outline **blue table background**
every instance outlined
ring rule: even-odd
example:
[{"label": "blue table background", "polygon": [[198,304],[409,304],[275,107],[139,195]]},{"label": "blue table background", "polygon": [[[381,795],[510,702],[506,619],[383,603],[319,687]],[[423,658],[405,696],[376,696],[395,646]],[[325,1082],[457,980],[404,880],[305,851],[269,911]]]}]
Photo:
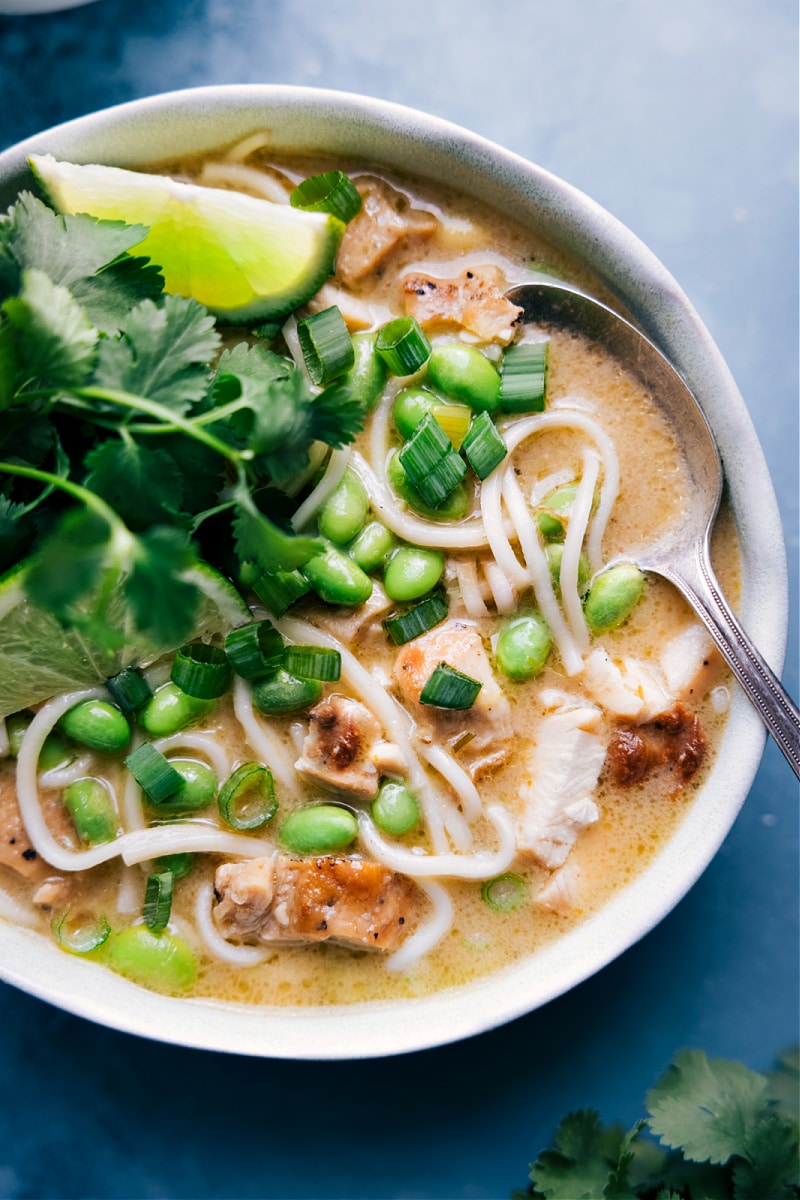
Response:
[{"label": "blue table background", "polygon": [[[717,340],[748,403],[772,472],[784,522],[791,571],[792,613],[785,682],[798,695],[797,10],[793,0],[523,0],[512,7],[465,0],[408,0],[392,6],[362,0],[100,0],[94,5],[48,16],[0,17],[0,147],[63,120],[124,100],[180,87],[231,82],[278,82],[339,88],[402,102],[460,123],[541,164],[593,196],[646,242],[679,280]],[[300,1064],[228,1057],[151,1043],[93,1026],[0,985],[0,1193],[1,1197],[503,1197],[526,1183],[528,1164],[550,1140],[558,1119],[567,1109],[588,1105],[628,1124],[643,1113],[643,1097],[680,1047],[693,1046],[763,1069],[798,1036],[798,789],[779,753],[770,744],[744,810],[713,864],[677,909],[644,940],[590,981],[536,1013],[459,1045],[387,1060],[346,1064]]]}]

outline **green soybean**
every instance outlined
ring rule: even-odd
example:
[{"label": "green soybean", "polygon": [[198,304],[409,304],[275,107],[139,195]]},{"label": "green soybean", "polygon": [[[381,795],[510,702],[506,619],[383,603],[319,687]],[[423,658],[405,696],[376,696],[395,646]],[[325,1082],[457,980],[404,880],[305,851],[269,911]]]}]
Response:
[{"label": "green soybean", "polygon": [[321,854],[343,849],[357,837],[358,825],[355,815],[344,807],[330,804],[314,804],[295,811],[286,819],[279,833],[280,842],[291,852],[297,854]]},{"label": "green soybean", "polygon": [[173,682],[169,682],[156,690],[150,701],[140,710],[137,719],[142,728],[152,737],[163,737],[172,735],[208,713],[213,706],[213,701],[204,700],[193,697],[184,692]]},{"label": "green soybean", "polygon": [[331,604],[355,607],[365,602],[372,593],[372,582],[363,570],[349,557],[330,544],[324,552],[308,561],[302,569],[303,574],[321,599]]},{"label": "green soybean", "polygon": [[498,667],[508,677],[517,681],[524,681],[535,677],[542,671],[546,663],[552,644],[552,638],[548,626],[539,614],[531,614],[512,621],[501,632],[496,645],[495,655]]},{"label": "green soybean", "polygon": [[62,797],[64,805],[72,818],[78,835],[82,842],[91,845],[109,842],[115,837],[118,827],[118,817],[107,787],[96,778],[86,778],[74,782],[65,788]]},{"label": "green soybean", "polygon": [[605,570],[595,577],[588,592],[584,605],[584,612],[588,628],[593,635],[604,633],[621,625],[629,616],[644,593],[645,577],[641,570],[632,563],[620,563]]},{"label": "green soybean", "polygon": [[441,399],[427,389],[420,387],[410,387],[402,390],[396,396],[393,406],[393,417],[396,427],[405,439],[410,438],[426,415],[437,405],[442,403]]},{"label": "green soybean", "polygon": [[501,382],[499,373],[490,360],[476,348],[457,344],[440,346],[433,351],[427,365],[427,377],[433,386],[450,398],[461,401],[477,412],[484,411],[491,413],[500,407]]},{"label": "green soybean", "polygon": [[121,710],[108,702],[100,700],[87,700],[79,703],[65,713],[59,723],[61,730],[74,741],[100,752],[109,753],[117,753],[126,747],[130,739],[131,733],[130,725]]},{"label": "green soybean", "polygon": [[388,596],[394,601],[408,601],[418,599],[434,588],[441,578],[444,570],[444,555],[438,551],[409,546],[399,548],[390,559],[384,570],[384,587]]},{"label": "green soybean", "polygon": [[[54,731],[47,735],[39,755],[38,765],[39,771],[46,771],[65,765],[75,757],[73,751],[63,737],[58,732]],[[32,712],[26,710],[10,715],[6,720],[6,729],[9,745],[9,752],[13,757],[17,757],[25,734],[34,716]]]},{"label": "green soybean", "polygon": [[188,945],[179,937],[167,931],[153,932],[143,924],[125,928],[111,935],[103,948],[102,958],[112,969],[139,984],[157,991],[171,993],[188,991],[194,984],[197,977],[197,965],[194,955]]},{"label": "green soybean", "polygon": [[471,504],[470,490],[464,482],[459,483],[450,493],[440,506],[433,508],[425,504],[418,492],[408,480],[397,451],[393,450],[388,457],[386,467],[389,481],[394,491],[418,513],[432,520],[451,521],[458,521],[467,515]]},{"label": "green soybean", "polygon": [[378,827],[393,836],[401,836],[411,831],[419,823],[420,811],[416,797],[404,784],[393,781],[386,781],[381,787],[371,807],[372,817]]},{"label": "green soybean", "polygon": [[378,521],[373,521],[365,525],[348,549],[348,553],[362,570],[367,573],[376,570],[384,564],[396,546],[396,540],[392,532]]},{"label": "green soybean", "polygon": [[543,537],[548,541],[563,541],[566,533],[567,518],[573,506],[577,492],[577,483],[570,483],[553,489],[544,497],[536,513],[536,519],[538,527]]},{"label": "green soybean", "polygon": [[169,796],[167,800],[156,806],[158,811],[177,812],[197,811],[206,807],[216,798],[218,787],[217,777],[209,767],[202,763],[188,759],[169,759],[170,766],[181,776],[182,783],[179,789]]},{"label": "green soybean", "polygon": [[318,701],[322,694],[322,685],[319,681],[311,679],[299,679],[281,669],[272,677],[254,684],[252,691],[253,702],[258,710],[265,715],[278,715],[295,712],[310,707]]},{"label": "green soybean", "polygon": [[[552,542],[545,545],[545,551],[556,595],[560,594],[560,575],[564,549],[563,543]],[[589,563],[585,553],[581,552],[579,556],[577,585],[579,593],[583,594],[589,582],[591,574]]]},{"label": "green soybean", "polygon": [[353,471],[347,469],[335,490],[319,511],[318,518],[319,531],[322,536],[339,545],[346,545],[364,528],[368,506],[368,497],[361,481]]}]

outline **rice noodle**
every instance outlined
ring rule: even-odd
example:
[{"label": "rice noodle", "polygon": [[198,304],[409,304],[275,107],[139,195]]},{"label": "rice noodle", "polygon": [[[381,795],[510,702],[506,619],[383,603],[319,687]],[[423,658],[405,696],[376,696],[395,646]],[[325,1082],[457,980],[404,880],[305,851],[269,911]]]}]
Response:
[{"label": "rice noodle", "polygon": [[225,831],[207,822],[188,820],[149,828],[122,835],[112,846],[128,865],[174,853],[209,853],[247,858],[265,857],[273,852],[272,843],[260,839]]},{"label": "rice noodle", "polygon": [[282,485],[282,489],[290,498],[294,498],[310,481],[318,472],[330,451],[329,447],[323,442],[316,441],[311,444],[308,453],[308,464],[306,468]]},{"label": "rice noodle", "polygon": [[222,936],[214,923],[212,910],[213,888],[209,882],[199,888],[194,909],[195,921],[206,949],[216,958],[240,967],[255,966],[264,961],[271,952],[270,947],[254,947],[233,945]]},{"label": "rice noodle", "polygon": [[293,793],[297,790],[298,782],[293,760],[277,733],[259,720],[254,710],[250,688],[244,680],[237,676],[234,681],[233,688],[234,714],[245,732],[248,742],[263,764],[268,766],[276,780],[285,788]]},{"label": "rice noodle", "polygon": [[586,449],[583,455],[583,471],[570,515],[561,563],[559,580],[563,608],[578,649],[582,653],[587,653],[589,646],[589,636],[578,588],[578,581],[581,550],[591,513],[595,489],[600,469],[600,458],[594,450]]},{"label": "rice noodle", "polygon": [[217,777],[219,782],[224,782],[230,773],[230,761],[226,752],[211,735],[200,732],[177,732],[173,735],[156,740],[152,745],[167,757],[171,751],[181,748],[192,750],[205,756],[212,767]]},{"label": "rice noodle", "polygon": [[[483,483],[481,493],[481,505],[484,525],[494,558],[512,585],[523,590],[530,586],[529,573],[516,557],[503,521],[502,508],[503,494],[502,490],[503,472],[496,470]],[[517,535],[513,524],[511,528],[512,535]]]},{"label": "rice noodle", "polygon": [[536,480],[531,490],[530,500],[531,506],[537,506],[551,491],[566,484],[573,482],[574,478],[573,472],[567,467]]},{"label": "rice noodle", "polygon": [[481,798],[473,781],[464,769],[442,747],[434,745],[420,746],[420,754],[452,787],[461,802],[464,814],[468,821],[475,822],[483,813],[483,806]]},{"label": "rice noodle", "polygon": [[369,853],[386,867],[416,879],[433,877],[470,879],[474,880],[490,878],[508,868],[517,852],[512,817],[503,807],[496,805],[487,809],[486,816],[498,835],[499,845],[494,852],[481,851],[471,855],[445,854],[418,855],[400,846],[384,841],[368,814],[364,812],[359,814],[360,839]]},{"label": "rice noodle", "polygon": [[142,790],[132,773],[128,772],[123,790],[122,809],[122,818],[125,829],[129,832],[145,828],[147,824],[142,801]]},{"label": "rice noodle", "polygon": [[493,597],[497,612],[502,615],[512,614],[516,607],[516,593],[511,582],[498,563],[492,560],[483,562],[483,570]]},{"label": "rice noodle", "polygon": [[322,477],[310,494],[295,512],[291,520],[292,527],[296,533],[303,529],[336,489],[344,474],[351,456],[351,450],[349,446],[332,451]]},{"label": "rice noodle", "polygon": [[91,769],[92,759],[90,755],[84,754],[65,765],[52,768],[39,773],[39,786],[46,788],[63,788],[74,782],[87,776]]},{"label": "rice noodle", "polygon": [[541,613],[550,629],[562,660],[565,673],[570,676],[579,673],[583,665],[582,657],[563,615],[554,592],[548,561],[540,540],[538,529],[523,496],[512,467],[508,467],[503,475],[503,495],[516,528],[519,541]]},{"label": "rice noodle", "polygon": [[238,141],[226,151],[225,158],[231,162],[242,162],[258,150],[271,144],[271,134],[266,130],[261,130],[245,137]]},{"label": "rice noodle", "polygon": [[0,758],[8,756],[10,752],[10,747],[5,716],[4,718],[0,718]]},{"label": "rice noodle", "polygon": [[482,596],[478,576],[476,563],[472,561],[457,560],[454,564],[457,581],[467,614],[472,620],[490,615]]},{"label": "rice noodle", "polygon": [[119,913],[128,915],[139,914],[142,908],[143,891],[142,884],[142,871],[133,867],[124,866],[121,871],[116,906]]},{"label": "rice noodle", "polygon": [[452,928],[453,914],[452,903],[446,889],[439,883],[418,881],[418,886],[427,894],[433,905],[433,912],[429,919],[410,936],[406,939],[401,948],[389,957],[385,963],[387,969],[395,971],[405,970],[414,965],[424,956],[431,951]]},{"label": "rice noodle", "polygon": [[201,186],[220,187],[228,186],[233,190],[241,192],[254,192],[259,197],[274,203],[285,205],[289,204],[291,184],[285,185],[273,174],[238,163],[228,162],[207,162],[197,180]]}]

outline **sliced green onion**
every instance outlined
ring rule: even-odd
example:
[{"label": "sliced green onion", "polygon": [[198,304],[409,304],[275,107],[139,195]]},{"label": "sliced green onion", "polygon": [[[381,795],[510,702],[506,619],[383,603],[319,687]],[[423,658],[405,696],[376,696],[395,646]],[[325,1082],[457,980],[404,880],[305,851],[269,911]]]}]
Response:
[{"label": "sliced green onion", "polygon": [[63,949],[76,954],[83,954],[91,952],[106,942],[110,934],[110,926],[105,916],[81,910],[67,910],[66,912],[54,918],[51,924],[51,930],[55,941]]},{"label": "sliced green onion", "polygon": [[406,376],[416,373],[427,361],[430,356],[432,348],[425,334],[414,317],[408,316],[395,319],[380,328],[376,337],[375,350],[385,363],[391,373],[397,376]]},{"label": "sliced green onion", "polygon": [[269,621],[263,620],[232,630],[225,639],[224,652],[236,673],[244,679],[253,680],[267,677],[275,673],[281,666],[284,646],[282,637]]},{"label": "sliced green onion", "polygon": [[506,350],[501,367],[500,407],[506,412],[515,413],[542,412],[545,406],[546,380],[549,351],[549,341],[536,343],[514,344]]},{"label": "sliced green onion", "polygon": [[223,650],[216,646],[203,643],[191,643],[185,645],[176,652],[171,673],[172,682],[186,694],[196,699],[207,700],[215,699],[223,695],[229,686],[231,671],[230,664]]},{"label": "sliced green onion", "polygon": [[143,911],[144,924],[152,931],[160,931],[166,928],[169,921],[172,906],[174,877],[172,871],[168,870],[157,874],[151,874],[147,879]]},{"label": "sliced green onion", "polygon": [[129,713],[134,712],[143,706],[152,697],[152,691],[146,679],[135,668],[129,667],[116,675],[106,680],[106,686],[120,708],[125,712]]},{"label": "sliced green onion", "polygon": [[435,507],[443,502],[466,475],[466,466],[454,449],[447,435],[433,415],[429,413],[424,418],[410,439],[401,449],[398,456],[409,482],[419,493],[425,504]]},{"label": "sliced green onion", "polygon": [[189,852],[185,852],[161,856],[155,860],[156,865],[164,871],[170,871],[176,881],[188,876],[195,864],[196,855]]},{"label": "sliced green onion", "polygon": [[527,902],[529,894],[529,889],[526,879],[514,873],[507,873],[493,879],[485,881],[481,888],[481,896],[484,902],[495,912],[511,912],[517,910]]},{"label": "sliced green onion", "polygon": [[471,424],[464,440],[463,447],[464,454],[479,479],[485,480],[506,456],[508,452],[505,442],[495,426],[488,412],[484,411],[477,415]]},{"label": "sliced green onion", "polygon": [[334,305],[297,322],[297,332],[306,367],[313,383],[318,386],[324,386],[353,367],[355,359],[353,344],[340,310]]},{"label": "sliced green onion", "polygon": [[245,763],[235,770],[223,786],[218,797],[219,812],[224,821],[232,828],[241,831],[258,828],[270,820],[278,810],[278,802],[276,798],[272,773],[269,769],[258,763]]},{"label": "sliced green onion", "polygon": [[438,590],[404,613],[387,619],[382,623],[396,645],[403,645],[439,624],[447,617],[449,609],[448,602],[444,592]]},{"label": "sliced green onion", "polygon": [[298,645],[286,646],[283,655],[283,668],[290,674],[302,679],[312,679],[324,681],[334,681],[340,679],[341,669],[341,656],[339,651],[328,647],[322,647]]},{"label": "sliced green onion", "polygon": [[362,209],[362,199],[354,184],[343,172],[337,170],[312,176],[300,183],[290,195],[290,202],[292,206],[308,212],[328,212],[346,224]]},{"label": "sliced green onion", "polygon": [[162,803],[175,794],[183,785],[183,778],[152,743],[144,742],[125,758],[124,763],[146,795],[156,804]]},{"label": "sliced green onion", "polygon": [[431,409],[433,415],[448,437],[455,451],[461,450],[464,439],[469,428],[472,415],[472,411],[469,406],[457,403],[443,403],[434,405]]},{"label": "sliced green onion", "polygon": [[482,683],[462,673],[445,662],[440,662],[423,687],[420,697],[420,703],[430,706],[453,710],[461,710],[469,708],[473,705],[482,687]]},{"label": "sliced green onion", "polygon": [[298,570],[286,571],[281,570],[274,572],[264,572],[252,586],[255,593],[269,611],[279,618],[285,614],[293,603],[311,590],[310,584]]}]

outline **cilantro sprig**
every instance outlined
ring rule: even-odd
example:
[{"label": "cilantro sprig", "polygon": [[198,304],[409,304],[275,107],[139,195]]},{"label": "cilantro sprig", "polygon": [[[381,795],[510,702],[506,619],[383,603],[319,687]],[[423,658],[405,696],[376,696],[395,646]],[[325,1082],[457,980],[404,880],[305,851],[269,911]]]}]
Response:
[{"label": "cilantro sprig", "polygon": [[541,1151],[531,1168],[529,1189],[514,1193],[514,1200],[671,1200],[796,1200],[800,1193],[798,1125],[798,1049],[782,1054],[779,1067],[770,1078],[752,1071],[738,1062],[711,1058],[696,1049],[679,1053],[665,1075],[645,1097],[649,1115],[625,1133],[620,1125],[604,1126],[594,1109],[569,1113],[559,1124],[553,1148]]},{"label": "cilantro sprig", "polygon": [[0,223],[0,572],[32,553],[24,584],[31,599],[106,648],[132,635],[109,624],[109,598],[122,586],[136,630],[162,644],[176,644],[191,631],[199,596],[185,574],[198,561],[204,526],[215,529],[220,546],[217,565],[236,573],[246,565],[262,571],[290,570],[304,565],[323,546],[317,539],[295,535],[286,517],[285,496],[277,490],[307,466],[309,445],[320,439],[334,448],[351,441],[364,421],[362,406],[338,388],[335,403],[324,393],[314,394],[290,358],[245,341],[226,349],[212,314],[192,299],[165,294],[158,266],[132,253],[146,232],[143,227],[88,217],[58,215],[30,193],[23,193]]}]

